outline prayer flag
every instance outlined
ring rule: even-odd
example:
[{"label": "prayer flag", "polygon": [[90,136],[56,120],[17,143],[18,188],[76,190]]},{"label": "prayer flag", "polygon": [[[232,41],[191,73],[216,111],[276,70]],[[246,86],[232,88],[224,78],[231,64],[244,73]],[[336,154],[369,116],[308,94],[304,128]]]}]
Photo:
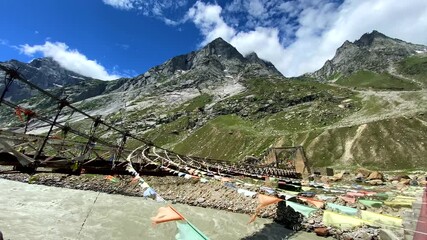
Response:
[{"label": "prayer flag", "polygon": [[165,207],[159,207],[158,213],[155,217],[151,218],[153,224],[157,224],[172,221],[176,221],[178,232],[175,236],[175,240],[206,240],[210,239],[206,236],[192,224],[188,221],[178,212],[171,206]]},{"label": "prayer flag", "polygon": [[23,109],[21,107],[17,106],[15,109],[15,113],[20,120],[20,121],[24,122],[23,118],[22,117]]},{"label": "prayer flag", "polygon": [[324,206],[324,202],[320,200],[318,200],[311,198],[302,197],[298,197],[301,201],[306,202],[318,208],[323,208]]},{"label": "prayer flag", "polygon": [[356,202],[356,199],[353,197],[343,196],[339,196],[340,198],[344,200],[344,201],[348,203],[352,203],[352,204]]},{"label": "prayer flag", "polygon": [[188,221],[176,221],[178,232],[175,237],[176,239],[177,240],[205,240],[209,239],[208,237],[204,235],[204,234]]},{"label": "prayer flag", "polygon": [[139,181],[141,178],[139,175],[135,177],[131,180],[131,183],[135,183],[139,182]]},{"label": "prayer flag", "polygon": [[180,220],[184,220],[184,217],[174,210],[171,206],[166,206],[168,207],[160,207],[156,216],[151,218],[153,224],[157,224],[165,222]]},{"label": "prayer flag", "polygon": [[109,175],[105,177],[105,179],[115,183],[118,182],[118,179],[113,176]]},{"label": "prayer flag", "polygon": [[153,197],[153,198],[158,194],[150,187],[146,189],[143,194],[143,197]]},{"label": "prayer flag", "polygon": [[269,205],[282,201],[283,199],[278,198],[273,196],[269,196],[261,194],[258,194],[259,204],[255,211],[255,213],[251,218],[249,222],[250,223],[254,221],[255,220],[257,215],[261,209],[268,206]]},{"label": "prayer flag", "polygon": [[294,209],[295,211],[300,213],[306,217],[309,217],[311,213],[312,213],[318,210],[315,208],[310,207],[305,205],[299,204],[291,201],[287,201],[287,206],[288,206]]}]

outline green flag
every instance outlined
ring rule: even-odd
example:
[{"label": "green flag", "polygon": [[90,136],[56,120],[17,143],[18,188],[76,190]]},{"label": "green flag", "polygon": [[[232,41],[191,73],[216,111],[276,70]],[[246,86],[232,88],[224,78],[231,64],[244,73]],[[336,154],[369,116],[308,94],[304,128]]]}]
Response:
[{"label": "green flag", "polygon": [[317,210],[316,208],[312,208],[305,205],[304,205],[289,201],[287,201],[286,204],[295,210],[295,211],[300,213],[306,217],[309,217],[309,215]]},{"label": "green flag", "polygon": [[178,221],[176,222],[177,224],[178,232],[175,237],[176,239],[177,240],[207,240],[210,239],[206,236],[199,230],[193,225],[190,222],[186,221]]}]

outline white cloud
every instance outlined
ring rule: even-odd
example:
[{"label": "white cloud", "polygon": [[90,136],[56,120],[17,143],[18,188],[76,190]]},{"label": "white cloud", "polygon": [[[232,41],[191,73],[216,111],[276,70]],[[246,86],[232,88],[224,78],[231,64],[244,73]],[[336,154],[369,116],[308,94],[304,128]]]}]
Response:
[{"label": "white cloud", "polygon": [[402,1],[396,0],[379,0],[375,1],[363,0],[346,0],[337,10],[334,15],[334,8],[326,8],[314,9],[304,15],[303,13],[299,19],[301,25],[296,34],[297,38],[286,50],[287,56],[282,64],[286,61],[287,66],[293,67],[293,69],[284,71],[289,75],[298,75],[307,72],[316,70],[322,66],[327,59],[331,59],[334,55],[337,48],[346,40],[354,41],[359,38],[362,34],[373,30],[377,30],[391,37],[399,38],[410,42],[427,44],[427,5],[427,1],[409,0]]},{"label": "white cloud", "polygon": [[140,12],[146,16],[151,16],[159,19],[163,21],[166,25],[175,26],[184,23],[182,19],[177,20],[173,20],[167,17],[165,11],[172,11],[183,7],[187,5],[187,0],[103,0],[104,3],[118,9],[123,10],[135,10]]},{"label": "white cloud", "polygon": [[277,29],[273,28],[265,28],[259,27],[254,30],[249,32],[240,32],[231,38],[230,43],[238,49],[238,51],[245,55],[255,51],[260,58],[266,59],[272,62],[280,62],[285,56],[285,52],[279,40],[279,33]]},{"label": "white cloud", "polygon": [[[346,40],[354,41],[364,33],[377,30],[389,36],[416,43],[427,44],[427,1],[411,0],[375,0],[346,0],[340,5],[331,0],[321,0],[317,1],[305,0],[294,0],[286,2],[275,0],[256,0],[247,1],[235,0],[224,9],[217,4],[209,4],[198,1],[189,9],[187,16],[200,30],[204,38],[202,44],[206,44],[217,37],[221,37],[232,44],[243,53],[254,51],[261,57],[272,62],[285,76],[295,76],[320,69],[326,60],[333,57],[336,49]],[[237,21],[231,14],[241,11],[246,11],[245,23]],[[267,13],[267,18],[256,17],[262,12]],[[227,19],[232,19],[228,23]]]},{"label": "white cloud", "polygon": [[57,42],[53,42],[46,41],[44,45],[35,45],[31,46],[27,44],[20,46],[21,52],[29,56],[32,56],[37,53],[41,53],[45,57],[51,57],[57,62],[64,68],[71,71],[78,73],[85,76],[92,77],[97,79],[106,80],[111,80],[116,79],[121,77],[115,74],[111,75],[107,72],[105,68],[94,60],[90,60],[84,55],[74,49],[70,49],[65,43]]},{"label": "white cloud", "polygon": [[254,16],[263,16],[263,14],[265,14],[266,9],[264,7],[263,3],[259,0],[250,0],[247,4],[249,5],[247,6],[249,14],[253,15]]},{"label": "white cloud", "polygon": [[124,50],[128,50],[130,47],[130,45],[128,44],[120,43],[116,43],[116,47],[117,46]]},{"label": "white cloud", "polygon": [[0,45],[8,45],[8,40],[4,39],[0,39]]},{"label": "white cloud", "polygon": [[125,10],[129,10],[133,8],[134,8],[134,0],[103,0],[104,3],[108,5],[112,6],[119,9]]},{"label": "white cloud", "polygon": [[202,33],[205,37],[205,40],[201,43],[204,45],[209,42],[216,38],[220,37],[229,42],[236,33],[234,29],[226,24],[221,16],[222,8],[218,5],[208,4],[198,1],[189,10],[187,14],[188,18],[192,19],[192,20],[200,29]]},{"label": "white cloud", "polygon": [[[187,6],[189,0],[102,0],[107,4],[122,10],[135,9],[144,15],[157,18],[169,26],[177,26],[189,20],[193,22],[200,31],[204,38],[199,45],[205,45],[216,38],[221,37],[232,44],[242,53],[255,52],[262,58],[270,61],[286,76],[295,76],[319,69],[327,59],[331,59],[339,46],[346,40],[354,41],[366,32],[377,30],[389,36],[416,43],[427,44],[427,1],[413,0],[345,0],[341,2],[334,0],[234,0],[221,6],[216,2],[207,4],[205,0],[199,0],[187,10],[185,16],[175,21],[177,14]],[[174,12],[174,19],[167,16]]]}]

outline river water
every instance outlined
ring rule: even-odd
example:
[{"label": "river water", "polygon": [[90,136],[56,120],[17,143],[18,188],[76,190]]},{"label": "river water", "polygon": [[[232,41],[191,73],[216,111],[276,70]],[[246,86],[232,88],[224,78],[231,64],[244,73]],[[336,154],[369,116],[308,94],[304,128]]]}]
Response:
[{"label": "river water", "polygon": [[[158,208],[166,205],[150,200],[146,200],[142,198],[108,194],[95,192],[60,188],[29,184],[0,179],[0,230],[3,234],[5,239],[17,240],[24,239],[41,239],[45,240],[54,239],[152,239],[160,240],[165,239],[175,239],[176,225],[172,222],[160,224],[153,228],[150,218],[156,215]],[[228,240],[243,239],[293,239],[298,240],[309,239],[313,240],[318,239],[315,235],[303,232],[295,234],[270,220],[258,218],[253,224],[247,224],[249,215],[177,204],[173,204],[175,208],[197,227],[212,239]]]}]

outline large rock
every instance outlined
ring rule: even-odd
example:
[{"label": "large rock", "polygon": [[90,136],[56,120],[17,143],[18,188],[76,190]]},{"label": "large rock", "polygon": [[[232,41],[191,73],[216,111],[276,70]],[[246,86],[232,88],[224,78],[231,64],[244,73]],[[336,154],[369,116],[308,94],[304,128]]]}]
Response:
[{"label": "large rock", "polygon": [[384,178],[383,174],[377,171],[373,171],[375,172],[371,172],[367,178],[365,179],[370,180],[382,180],[383,182]]},{"label": "large rock", "polygon": [[399,240],[400,238],[395,235],[392,231],[385,229],[380,229],[379,232],[379,236],[381,240]]},{"label": "large rock", "polygon": [[275,217],[274,221],[285,226],[286,228],[291,229],[300,229],[302,223],[304,218],[303,215],[298,212],[297,212],[292,208],[286,205],[286,201],[282,201],[277,204],[276,215],[276,219]]},{"label": "large rock", "polygon": [[318,227],[314,229],[314,231],[316,234],[316,235],[325,237],[329,235],[329,232],[327,228],[325,227]]},{"label": "large rock", "polygon": [[365,168],[359,168],[358,170],[357,168],[357,173],[359,173],[363,175],[363,177],[367,178],[371,173],[371,171]]}]

